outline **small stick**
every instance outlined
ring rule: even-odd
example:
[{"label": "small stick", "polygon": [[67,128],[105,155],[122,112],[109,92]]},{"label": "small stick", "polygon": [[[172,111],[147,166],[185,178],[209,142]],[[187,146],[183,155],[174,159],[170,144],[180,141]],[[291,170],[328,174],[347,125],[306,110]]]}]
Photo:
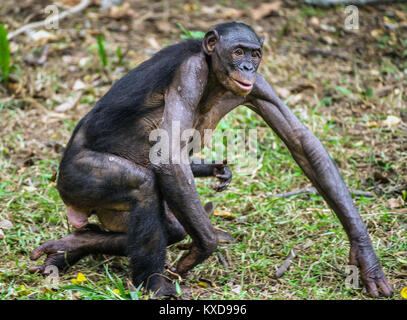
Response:
[{"label": "small stick", "polygon": [[218,251],[217,255],[220,262],[225,269],[228,269],[228,265],[225,259],[221,253],[219,252]]},{"label": "small stick", "polygon": [[10,40],[16,36],[24,32],[30,31],[30,30],[38,28],[45,26],[46,23],[52,23],[58,21],[60,21],[68,16],[79,12],[83,10],[89,6],[91,4],[92,0],[82,0],[78,5],[59,14],[54,17],[41,21],[31,23],[24,26],[20,28],[13,32],[9,33],[7,39]]},{"label": "small stick", "polygon": [[[292,191],[285,193],[280,193],[270,197],[274,198],[288,198],[295,195],[304,194],[309,194],[318,195],[319,193],[314,187],[311,187],[307,188],[303,188],[298,190]],[[350,190],[350,193],[356,196],[375,197],[374,193],[365,191],[357,190]]]},{"label": "small stick", "polygon": [[217,256],[220,262],[221,263],[225,270],[225,275],[227,276],[229,275],[228,268],[228,264],[224,257],[223,256],[220,252],[217,252]]},{"label": "small stick", "polygon": [[337,57],[346,61],[352,60],[349,57],[341,53],[329,50],[319,49],[309,49],[306,53],[306,55],[313,54],[319,54],[327,56],[332,56]]},{"label": "small stick", "polygon": [[275,278],[280,278],[289,267],[291,265],[292,261],[296,256],[299,250],[294,249],[292,250],[291,250],[289,254],[286,258],[283,264],[284,265],[281,265],[275,273]]},{"label": "small stick", "polygon": [[286,258],[283,264],[284,265],[281,265],[275,273],[275,278],[279,278],[283,275],[285,271],[287,271],[292,262],[299,252],[300,252],[310,247],[313,243],[311,240],[308,240],[307,242],[298,249],[292,249],[289,254]]}]

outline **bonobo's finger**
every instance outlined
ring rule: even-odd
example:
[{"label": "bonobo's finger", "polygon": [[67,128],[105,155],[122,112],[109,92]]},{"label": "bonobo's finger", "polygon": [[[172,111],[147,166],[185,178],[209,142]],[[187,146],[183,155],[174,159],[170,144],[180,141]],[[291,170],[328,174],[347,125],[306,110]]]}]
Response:
[{"label": "bonobo's finger", "polygon": [[219,179],[224,180],[228,180],[230,179],[230,175],[226,174],[216,174],[218,175],[214,175]]},{"label": "bonobo's finger", "polygon": [[366,284],[367,290],[370,295],[377,298],[379,297],[379,293],[377,289],[377,287],[374,281],[367,281]]},{"label": "bonobo's finger", "polygon": [[381,290],[380,290],[383,295],[383,296],[388,297],[392,296],[393,291],[390,285],[387,280],[388,279],[383,278],[378,280],[378,285]]},{"label": "bonobo's finger", "polygon": [[37,266],[33,266],[29,267],[28,271],[31,273],[42,273],[40,274],[44,273],[45,268],[44,265],[41,265]]},{"label": "bonobo's finger", "polygon": [[36,260],[45,254],[52,254],[57,252],[57,250],[54,245],[54,243],[53,241],[49,241],[45,243],[34,249],[30,256],[31,261],[32,260]]}]

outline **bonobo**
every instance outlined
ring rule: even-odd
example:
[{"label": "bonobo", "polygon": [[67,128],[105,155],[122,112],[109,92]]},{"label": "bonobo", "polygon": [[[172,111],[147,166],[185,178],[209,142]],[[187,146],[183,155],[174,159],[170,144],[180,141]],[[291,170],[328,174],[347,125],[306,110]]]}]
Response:
[{"label": "bonobo", "polygon": [[[201,134],[206,129],[214,129],[222,117],[239,105],[245,105],[260,115],[284,142],[301,168],[341,221],[350,241],[350,264],[359,266],[363,282],[372,296],[390,296],[392,291],[377,259],[365,226],[335,165],[317,138],[306,128],[277,96],[267,81],[257,72],[262,56],[263,39],[258,37],[251,27],[245,24],[233,22],[217,25],[206,34],[203,40],[188,40],[165,48],[118,80],[88,114],[78,123],[67,146],[60,164],[57,188],[67,208],[67,217],[76,230],[64,238],[47,242],[35,249],[30,258],[34,260],[46,253],[47,257],[44,264],[32,267],[30,271],[44,273],[47,265],[54,265],[63,270],[88,254],[99,253],[128,256],[131,262],[132,282],[137,286],[142,283],[147,289],[166,295],[174,291],[173,285],[163,277],[167,246],[184,239],[187,233],[193,239],[189,250],[177,265],[177,272],[183,275],[210,256],[217,248],[218,236],[202,204],[194,182],[193,176],[214,176],[221,180],[217,190],[223,190],[231,181],[231,172],[225,163],[187,163],[173,161],[176,148],[169,148],[169,162],[156,164],[150,158],[151,143],[149,135],[155,129],[166,130],[170,140],[187,129],[194,129]],[[88,216],[96,214],[104,229],[88,223]],[[177,121],[179,130],[173,130],[173,121]]]}]

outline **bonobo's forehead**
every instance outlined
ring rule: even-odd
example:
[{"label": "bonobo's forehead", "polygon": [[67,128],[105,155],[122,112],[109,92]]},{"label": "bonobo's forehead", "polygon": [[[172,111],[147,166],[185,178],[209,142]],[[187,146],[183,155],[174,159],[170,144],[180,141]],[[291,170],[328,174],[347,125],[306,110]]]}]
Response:
[{"label": "bonobo's forehead", "polygon": [[251,27],[242,23],[232,23],[226,24],[216,26],[215,28],[220,36],[223,43],[225,47],[232,47],[238,45],[246,45],[249,47],[258,48],[262,47],[261,46],[260,40]]}]

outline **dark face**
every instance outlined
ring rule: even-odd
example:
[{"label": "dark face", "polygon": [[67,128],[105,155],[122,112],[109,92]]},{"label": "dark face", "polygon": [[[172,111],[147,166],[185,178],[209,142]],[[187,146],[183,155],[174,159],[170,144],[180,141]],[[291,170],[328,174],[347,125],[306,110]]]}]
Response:
[{"label": "dark face", "polygon": [[245,96],[249,94],[253,87],[255,79],[255,75],[261,60],[262,55],[261,42],[254,33],[249,30],[241,29],[237,29],[236,31],[230,32],[223,36],[219,36],[216,31],[211,31],[206,34],[203,43],[204,51],[211,56],[212,69],[218,80],[226,89],[239,96]]}]

